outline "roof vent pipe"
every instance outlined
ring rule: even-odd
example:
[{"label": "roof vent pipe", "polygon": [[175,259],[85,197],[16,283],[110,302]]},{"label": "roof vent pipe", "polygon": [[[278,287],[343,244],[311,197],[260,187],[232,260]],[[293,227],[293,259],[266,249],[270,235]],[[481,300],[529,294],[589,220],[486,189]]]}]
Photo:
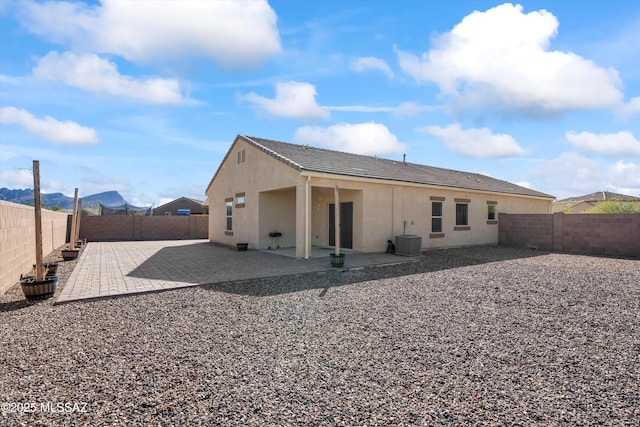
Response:
[{"label": "roof vent pipe", "polygon": [[406,164],[406,154],[403,154],[403,164],[407,165]]}]

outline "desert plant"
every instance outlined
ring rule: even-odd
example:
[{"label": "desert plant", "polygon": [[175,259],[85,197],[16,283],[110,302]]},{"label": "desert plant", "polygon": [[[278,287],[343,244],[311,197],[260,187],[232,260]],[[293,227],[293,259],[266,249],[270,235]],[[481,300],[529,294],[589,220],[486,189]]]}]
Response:
[{"label": "desert plant", "polygon": [[592,208],[583,213],[596,214],[640,214],[640,201],[611,200],[603,201]]}]

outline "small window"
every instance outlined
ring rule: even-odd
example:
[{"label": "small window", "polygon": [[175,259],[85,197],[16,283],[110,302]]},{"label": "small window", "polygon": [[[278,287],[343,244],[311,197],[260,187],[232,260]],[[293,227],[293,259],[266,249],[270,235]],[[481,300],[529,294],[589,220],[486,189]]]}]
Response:
[{"label": "small window", "polygon": [[244,208],[245,206],[245,194],[244,192],[242,193],[236,193],[235,196],[235,207],[238,208]]},{"label": "small window", "polygon": [[164,215],[167,216],[171,216],[172,214],[172,212],[165,212]]},{"label": "small window", "polygon": [[487,201],[487,224],[497,224],[497,201]]},{"label": "small window", "polygon": [[496,220],[496,205],[487,205],[487,220]]},{"label": "small window", "polygon": [[233,203],[233,199],[227,199],[225,204],[226,206],[226,231],[232,231],[232,223]]},{"label": "small window", "polygon": [[469,225],[468,218],[468,204],[464,203],[456,203],[456,226],[467,226]]},{"label": "small window", "polygon": [[434,201],[432,204],[432,222],[431,233],[442,233],[442,202]]},{"label": "small window", "polygon": [[243,163],[246,161],[246,156],[244,148],[243,150],[238,151],[237,156],[237,162],[238,164]]}]

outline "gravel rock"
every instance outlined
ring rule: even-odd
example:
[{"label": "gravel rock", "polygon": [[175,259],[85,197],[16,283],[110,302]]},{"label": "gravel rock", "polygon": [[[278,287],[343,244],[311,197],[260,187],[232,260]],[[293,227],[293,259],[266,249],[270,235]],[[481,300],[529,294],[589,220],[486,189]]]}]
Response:
[{"label": "gravel rock", "polygon": [[[83,302],[54,306],[52,300],[25,302],[18,285],[0,299],[0,424],[5,425],[520,425],[637,425],[640,414],[640,261],[559,254],[502,247],[477,247],[430,251],[414,263],[266,279]],[[60,289],[74,264],[66,262],[60,269]]]}]

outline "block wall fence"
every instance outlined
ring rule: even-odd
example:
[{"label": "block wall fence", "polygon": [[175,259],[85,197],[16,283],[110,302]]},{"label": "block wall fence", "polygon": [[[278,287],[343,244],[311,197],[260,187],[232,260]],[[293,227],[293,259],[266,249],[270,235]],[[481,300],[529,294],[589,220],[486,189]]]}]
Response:
[{"label": "block wall fence", "polygon": [[558,252],[578,253],[611,256],[640,257],[640,214],[572,214],[556,213],[554,214],[499,214],[499,244],[505,246],[528,247]]},{"label": "block wall fence", "polygon": [[194,239],[208,239],[208,215],[176,216],[126,216],[114,215],[112,216],[81,216],[79,237],[90,241],[123,241],[146,240],[171,240]]},{"label": "block wall fence", "polygon": [[[21,274],[30,272],[35,261],[35,212],[32,206],[0,201],[0,295],[2,295],[19,280]],[[67,214],[43,209],[42,214],[43,257],[47,255],[52,251],[65,243],[67,228]]]}]

